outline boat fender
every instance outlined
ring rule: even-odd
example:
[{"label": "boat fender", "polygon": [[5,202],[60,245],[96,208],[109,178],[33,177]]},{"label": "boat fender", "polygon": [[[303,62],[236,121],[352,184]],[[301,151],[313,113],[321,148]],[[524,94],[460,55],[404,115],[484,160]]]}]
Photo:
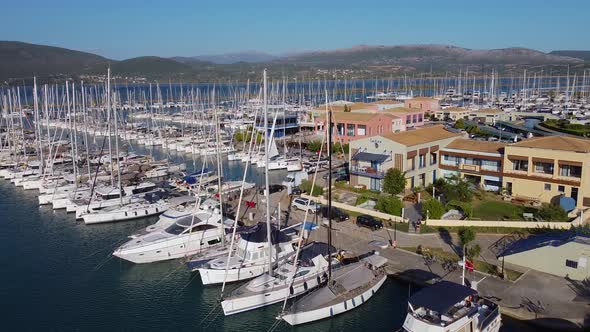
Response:
[{"label": "boat fender", "polygon": [[307,291],[308,290],[308,286],[306,280],[303,285],[304,286],[304,290]]},{"label": "boat fender", "polygon": [[290,295],[293,295],[294,294],[294,290],[293,286],[290,286]]},{"label": "boat fender", "polygon": [[321,283],[320,277],[319,274],[316,278],[317,284],[320,285]]}]

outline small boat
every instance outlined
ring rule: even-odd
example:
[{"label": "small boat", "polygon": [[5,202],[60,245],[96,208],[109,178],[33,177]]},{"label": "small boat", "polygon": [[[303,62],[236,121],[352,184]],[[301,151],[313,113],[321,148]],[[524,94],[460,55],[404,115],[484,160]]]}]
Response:
[{"label": "small boat", "polygon": [[403,330],[409,332],[454,332],[463,331],[498,332],[501,326],[501,317],[498,306],[494,303],[479,296],[476,290],[459,284],[447,281],[441,281],[431,286],[423,289],[414,294],[408,301],[408,313],[403,325]]}]

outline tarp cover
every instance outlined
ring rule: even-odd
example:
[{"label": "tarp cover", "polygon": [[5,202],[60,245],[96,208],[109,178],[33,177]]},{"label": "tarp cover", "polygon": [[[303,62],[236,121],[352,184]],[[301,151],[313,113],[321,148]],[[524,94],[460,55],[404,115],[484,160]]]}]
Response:
[{"label": "tarp cover", "polygon": [[385,155],[372,153],[364,152],[360,152],[353,156],[352,159],[355,160],[361,161],[372,162],[372,161],[381,163],[388,159],[390,155]]},{"label": "tarp cover", "polygon": [[569,213],[571,211],[575,209],[576,203],[574,199],[570,197],[562,196],[559,199],[559,204],[565,211]]},{"label": "tarp cover", "polygon": [[441,314],[447,313],[454,305],[462,301],[469,296],[477,294],[476,291],[468,287],[455,283],[447,281],[441,281],[431,286],[423,289],[419,291],[411,297],[410,296],[409,302],[414,308],[423,307],[433,310]]},{"label": "tarp cover", "polygon": [[[266,223],[258,223],[247,230],[240,234],[241,238],[249,242],[258,243],[267,242],[267,234]],[[281,231],[280,231],[273,225],[271,225],[271,234],[272,244],[287,242],[291,239]]]}]

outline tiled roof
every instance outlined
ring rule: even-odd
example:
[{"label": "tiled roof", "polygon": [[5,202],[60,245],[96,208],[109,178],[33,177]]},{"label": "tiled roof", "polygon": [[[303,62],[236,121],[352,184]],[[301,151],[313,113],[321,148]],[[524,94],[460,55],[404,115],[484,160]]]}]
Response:
[{"label": "tiled roof", "polygon": [[586,139],[566,136],[547,136],[545,137],[540,137],[528,139],[511,145],[517,147],[523,147],[540,149],[553,150],[588,153],[590,150],[590,140]]},{"label": "tiled roof", "polygon": [[450,149],[471,151],[476,152],[493,153],[497,153],[501,154],[503,149],[507,145],[499,142],[494,142],[480,141],[468,139],[456,139],[447,145],[445,148]]},{"label": "tiled roof", "polygon": [[440,140],[455,137],[461,136],[461,134],[455,133],[448,131],[442,126],[433,126],[431,127],[407,131],[398,133],[394,133],[384,134],[383,137],[401,144],[407,146],[412,146]]}]

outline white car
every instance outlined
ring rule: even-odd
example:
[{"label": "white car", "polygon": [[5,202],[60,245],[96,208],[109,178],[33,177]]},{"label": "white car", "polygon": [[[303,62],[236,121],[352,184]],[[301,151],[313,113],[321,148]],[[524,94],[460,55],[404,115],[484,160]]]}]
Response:
[{"label": "white car", "polygon": [[310,201],[309,199],[305,198],[295,198],[292,203],[293,207],[304,211],[308,210],[310,213],[314,213],[319,210],[320,206],[320,205],[315,203],[314,201]]}]

